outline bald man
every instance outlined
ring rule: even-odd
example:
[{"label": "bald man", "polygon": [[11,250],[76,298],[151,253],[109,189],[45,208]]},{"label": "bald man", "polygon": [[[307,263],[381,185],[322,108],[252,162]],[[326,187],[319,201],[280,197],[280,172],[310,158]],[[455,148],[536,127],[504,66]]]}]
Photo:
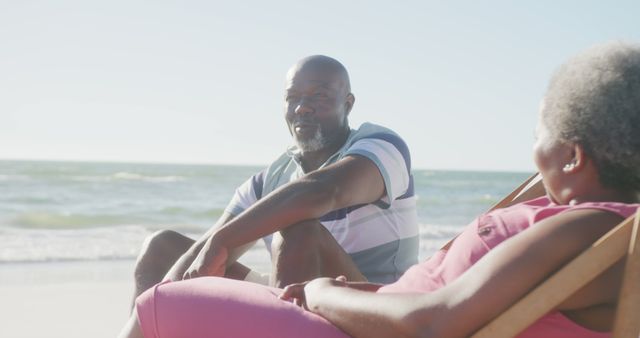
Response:
[{"label": "bald man", "polygon": [[322,276],[333,277],[344,275],[350,280],[366,280],[382,283],[392,283],[410,266],[417,262],[418,248],[418,226],[409,151],[404,141],[391,130],[367,122],[356,130],[349,127],[348,118],[355,101],[347,71],[341,63],[327,56],[315,55],[300,60],[287,72],[285,94],[285,119],[295,144],[268,167],[240,186],[220,219],[203,237],[195,241],[173,231],[161,231],[148,239],[136,265],[136,296],[163,279],[176,280],[201,276],[217,276],[258,281],[260,276],[235,261],[257,240],[263,239],[270,251],[273,264],[269,284],[280,287]]}]

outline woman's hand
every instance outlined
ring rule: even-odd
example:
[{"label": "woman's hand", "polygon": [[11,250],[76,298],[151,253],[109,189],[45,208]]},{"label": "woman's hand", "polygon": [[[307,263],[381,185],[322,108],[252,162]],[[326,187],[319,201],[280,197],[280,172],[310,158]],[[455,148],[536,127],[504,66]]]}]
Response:
[{"label": "woman's hand", "polygon": [[335,279],[329,278],[319,278],[301,283],[297,283],[291,284],[285,287],[282,294],[280,295],[280,299],[293,301],[293,303],[306,309],[308,309],[307,304],[307,293],[312,292],[314,297],[319,291],[316,289],[326,287],[327,285],[338,286],[345,286],[347,285],[345,276],[339,276]]},{"label": "woman's hand", "polygon": [[306,299],[304,291],[304,287],[310,282],[308,280],[307,282],[291,284],[285,287],[282,293],[279,298],[286,301],[291,300],[293,303],[306,309]]}]

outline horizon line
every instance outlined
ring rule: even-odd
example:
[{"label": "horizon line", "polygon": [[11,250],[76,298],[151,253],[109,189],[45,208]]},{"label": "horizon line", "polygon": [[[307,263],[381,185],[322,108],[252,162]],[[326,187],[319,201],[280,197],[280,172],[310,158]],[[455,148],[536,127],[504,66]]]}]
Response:
[{"label": "horizon line", "polygon": [[[233,166],[256,167],[265,167],[269,165],[268,163],[229,163],[201,162],[175,161],[165,160],[161,161],[151,160],[119,160],[97,159],[68,159],[64,158],[60,159],[44,158],[6,158],[0,157],[0,162],[49,162],[53,163],[57,162],[80,163],[130,164],[166,165],[201,166]],[[520,169],[518,170],[501,169],[471,168],[464,169],[416,167],[411,170],[432,171],[468,172],[483,172],[506,173],[526,173],[531,174],[534,172]]]}]

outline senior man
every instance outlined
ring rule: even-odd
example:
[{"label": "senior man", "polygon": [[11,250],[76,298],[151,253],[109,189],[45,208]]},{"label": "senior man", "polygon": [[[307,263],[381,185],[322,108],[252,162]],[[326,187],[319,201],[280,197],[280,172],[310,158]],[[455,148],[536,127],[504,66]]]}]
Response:
[{"label": "senior man", "polygon": [[318,277],[344,275],[350,280],[366,280],[382,283],[393,282],[410,266],[418,261],[418,228],[409,150],[404,141],[392,130],[366,122],[357,129],[350,129],[348,118],[355,101],[347,71],[341,63],[327,56],[315,55],[300,60],[287,72],[285,94],[285,119],[295,144],[264,170],[253,176],[238,188],[230,203],[216,225],[196,241],[172,231],[161,231],[148,239],[138,259],[135,270],[136,296],[163,279],[176,280],[208,275],[257,281],[259,275],[235,261],[257,240],[263,238],[270,251],[273,264],[269,284],[277,287]]}]

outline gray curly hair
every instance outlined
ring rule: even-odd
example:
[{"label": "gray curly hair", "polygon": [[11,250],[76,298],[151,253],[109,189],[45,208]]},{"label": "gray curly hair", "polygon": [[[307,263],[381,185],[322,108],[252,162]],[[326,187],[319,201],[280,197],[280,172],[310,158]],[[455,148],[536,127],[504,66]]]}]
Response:
[{"label": "gray curly hair", "polygon": [[542,112],[543,121],[553,135],[561,141],[574,143],[582,145],[597,167],[601,184],[607,187],[624,191],[640,191],[640,46],[636,44],[628,44],[617,42],[596,46],[571,59],[557,70],[550,81],[544,101]]}]

